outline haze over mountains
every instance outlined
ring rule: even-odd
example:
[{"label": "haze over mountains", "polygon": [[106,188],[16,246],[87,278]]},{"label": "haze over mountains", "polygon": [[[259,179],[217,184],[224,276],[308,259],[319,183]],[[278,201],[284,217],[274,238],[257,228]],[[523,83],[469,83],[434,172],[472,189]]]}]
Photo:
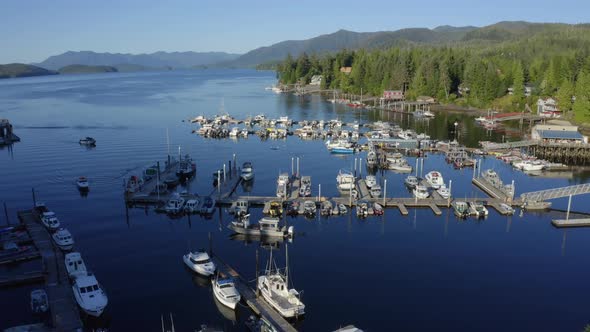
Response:
[{"label": "haze over mountains", "polygon": [[[68,52],[50,57],[35,66],[57,71],[64,67],[74,65],[97,66],[113,66],[119,71],[133,71],[153,69],[167,69],[190,68],[207,66],[222,67],[253,67],[260,64],[276,63],[282,60],[289,54],[295,57],[305,52],[309,54],[320,54],[334,52],[344,49],[370,49],[400,46],[417,46],[424,45],[431,46],[444,45],[452,47],[479,43],[485,45],[532,37],[536,34],[551,31],[565,31],[574,25],[555,23],[532,23],[520,21],[498,23],[483,27],[468,26],[464,27],[442,26],[433,29],[421,28],[410,28],[393,31],[367,32],[357,32],[342,30],[308,39],[283,41],[269,46],[260,47],[241,55],[222,52],[159,52],[148,54],[99,53],[90,51]],[[587,23],[581,26],[588,27]]]}]

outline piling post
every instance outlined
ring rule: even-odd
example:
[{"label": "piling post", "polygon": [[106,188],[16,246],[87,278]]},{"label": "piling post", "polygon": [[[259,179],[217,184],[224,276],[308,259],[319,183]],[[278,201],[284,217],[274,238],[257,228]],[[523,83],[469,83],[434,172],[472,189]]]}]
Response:
[{"label": "piling post", "polygon": [[220,193],[221,186],[220,185],[221,180],[220,176],[221,178],[220,170],[218,170],[217,173],[217,185],[219,195]]},{"label": "piling post", "polygon": [[318,202],[321,201],[321,184],[318,184]]},{"label": "piling post", "polygon": [[359,177],[362,178],[362,158],[359,158]]},{"label": "piling post", "polygon": [[36,199],[35,192],[34,188],[32,188],[32,192],[33,204],[34,202],[33,207],[36,207]]},{"label": "piling post", "polygon": [[512,183],[512,194],[510,198],[510,202],[512,202],[514,198],[515,192],[516,194],[515,186],[515,182],[513,178]]},{"label": "piling post", "polygon": [[297,175],[299,178],[300,174],[300,159],[301,158],[297,157]]},{"label": "piling post", "polygon": [[223,181],[225,185],[226,179],[226,164],[224,164],[223,167]]},{"label": "piling post", "polygon": [[479,159],[478,172],[478,177],[481,177],[481,163],[482,159]]},{"label": "piling post", "polygon": [[478,161],[476,161],[474,165],[473,171],[473,175],[472,178],[475,179],[476,171],[478,167]]},{"label": "piling post", "polygon": [[570,193],[568,201],[568,206],[566,214],[566,221],[570,219],[569,218],[571,203],[572,196]]},{"label": "piling post", "polygon": [[[233,161],[234,169],[237,169],[237,164],[236,155],[234,152],[233,157]],[[231,162],[230,165],[231,166]],[[231,167],[229,168],[231,169]]]},{"label": "piling post", "polygon": [[292,157],[291,160],[291,175],[292,175],[296,174],[294,172],[294,157]]},{"label": "piling post", "polygon": [[385,178],[384,183],[383,200],[383,204],[385,208],[386,206],[386,201],[387,185],[387,181]]},{"label": "piling post", "polygon": [[4,205],[4,209],[5,213],[6,221],[7,226],[11,225],[10,224],[8,213],[6,202],[4,202],[3,205]]},{"label": "piling post", "polygon": [[449,180],[449,196],[447,200],[447,207],[450,207],[450,203],[452,195],[452,180]]},{"label": "piling post", "polygon": [[355,158],[354,161],[354,177],[356,178],[357,162],[357,158]]},{"label": "piling post", "polygon": [[[257,247],[256,250],[256,256],[255,254],[256,260],[256,283],[258,283],[259,273],[259,252]],[[259,288],[257,286],[256,288],[256,297],[258,297],[260,292]]]}]

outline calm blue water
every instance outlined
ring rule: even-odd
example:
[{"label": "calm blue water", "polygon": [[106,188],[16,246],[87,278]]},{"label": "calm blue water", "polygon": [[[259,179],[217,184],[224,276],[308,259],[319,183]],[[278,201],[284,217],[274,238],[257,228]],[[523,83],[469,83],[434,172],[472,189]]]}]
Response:
[{"label": "calm blue water", "polygon": [[[175,155],[179,146],[197,160],[197,175],[189,190],[207,195],[212,189],[211,173],[236,155],[239,163],[251,160],[257,173],[250,195],[274,195],[277,174],[291,169],[291,159],[299,157],[301,174],[311,175],[315,194],[320,183],[323,195],[336,195],[335,178],[339,168],[352,168],[358,155],[342,157],[330,156],[321,141],[301,141],[293,136],[285,141],[261,141],[256,137],[239,140],[209,140],[190,133],[195,128],[183,120],[199,115],[217,115],[223,99],[224,109],[238,119],[261,113],[274,117],[285,114],[295,119],[387,120],[426,131],[440,139],[448,138],[447,123],[461,122],[460,140],[473,146],[481,139],[518,139],[519,128],[489,133],[474,126],[470,117],[444,112],[429,122],[416,122],[404,115],[352,110],[326,103],[318,96],[302,99],[263,90],[274,83],[274,73],[236,70],[90,75],[0,80],[0,118],[9,118],[23,141],[0,151],[0,200],[8,205],[11,222],[16,222],[16,211],[32,206],[31,190],[34,186],[38,198],[56,212],[75,237],[76,246],[109,294],[109,308],[99,320],[86,320],[89,326],[108,326],[114,331],[135,330],[160,331],[160,315],[173,313],[177,330],[189,331],[205,324],[231,331],[244,331],[243,320],[252,313],[241,307],[235,316],[217,309],[210,286],[185,269],[180,257],[188,250],[208,246],[208,233],[212,234],[214,251],[247,278],[255,279],[255,252],[258,247],[262,266],[269,252],[258,244],[229,240],[229,214],[219,211],[209,220],[197,216],[173,220],[150,209],[124,209],[122,180],[157,161],[163,161],[168,150],[166,132],[168,128],[171,153]],[[427,209],[418,209],[405,218],[396,210],[387,210],[385,216],[360,220],[349,216],[309,219],[289,219],[300,234],[289,247],[292,281],[303,294],[307,315],[297,326],[304,331],[330,331],[350,323],[369,331],[398,330],[496,331],[501,330],[578,331],[588,322],[587,295],[590,291],[587,253],[590,248],[590,229],[556,230],[549,221],[563,213],[500,216],[493,210],[485,221],[459,221],[445,209],[439,218]],[[484,158],[483,168],[495,168],[505,181],[516,180],[517,193],[584,182],[585,177],[551,178],[529,177],[492,158]],[[35,321],[28,306],[30,287],[0,290],[0,328]],[[424,172],[440,170],[447,181],[452,180],[454,197],[485,197],[471,185],[471,169],[455,170],[439,154],[426,157]],[[404,175],[387,172],[378,176],[387,182],[387,196],[410,197],[403,185]],[[91,191],[87,197],[80,197],[74,182],[80,174],[90,177]],[[95,149],[85,149],[76,142],[83,136],[94,136],[99,143]],[[582,196],[573,198],[573,209],[588,212],[587,199]],[[31,268],[35,261],[17,266],[0,267],[0,274]],[[276,254],[280,265],[284,264],[284,245]],[[556,200],[554,206],[565,209],[567,200]],[[253,220],[263,215],[259,209],[252,212]]]}]

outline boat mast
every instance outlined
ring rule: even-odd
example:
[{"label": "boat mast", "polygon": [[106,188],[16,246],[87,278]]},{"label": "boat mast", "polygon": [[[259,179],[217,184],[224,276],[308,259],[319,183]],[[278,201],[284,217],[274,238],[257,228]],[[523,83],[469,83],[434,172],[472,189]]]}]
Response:
[{"label": "boat mast", "polygon": [[289,269],[288,258],[288,246],[287,242],[285,242],[286,258],[285,276],[285,283],[288,290],[289,284],[289,274],[288,267]]}]

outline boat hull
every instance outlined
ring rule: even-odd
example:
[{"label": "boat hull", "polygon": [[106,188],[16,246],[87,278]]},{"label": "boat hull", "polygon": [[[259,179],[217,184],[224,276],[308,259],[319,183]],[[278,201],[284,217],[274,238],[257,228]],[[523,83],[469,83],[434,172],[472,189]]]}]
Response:
[{"label": "boat hull", "polygon": [[264,237],[284,237],[286,232],[282,231],[272,231],[246,228],[237,226],[233,224],[230,224],[229,227],[230,229],[239,234]]},{"label": "boat hull", "polygon": [[240,297],[237,297],[233,299],[225,299],[221,293],[220,295],[220,290],[218,289],[213,285],[212,287],[213,289],[213,293],[217,301],[224,306],[229,308],[233,310],[235,310],[236,307],[238,302],[240,301]]},{"label": "boat hull", "polygon": [[186,266],[193,271],[201,275],[206,276],[208,277],[213,275],[215,271],[215,269],[206,269],[201,266],[201,265],[192,263],[189,258],[188,255],[183,255],[183,260]]}]

